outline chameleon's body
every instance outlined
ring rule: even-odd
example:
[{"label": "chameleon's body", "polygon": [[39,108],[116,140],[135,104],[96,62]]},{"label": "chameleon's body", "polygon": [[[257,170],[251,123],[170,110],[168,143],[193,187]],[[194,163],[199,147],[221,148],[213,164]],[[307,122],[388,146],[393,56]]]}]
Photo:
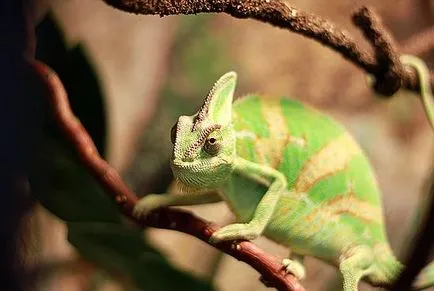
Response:
[{"label": "chameleon's body", "polygon": [[[218,81],[197,114],[190,117],[181,116],[172,133],[172,140],[175,144],[172,165],[175,176],[186,189],[219,189],[219,197],[205,191],[181,195],[150,195],[141,200],[136,208],[136,213],[143,214],[157,207],[173,205],[186,205],[213,202],[223,198],[236,215],[239,223],[226,226],[215,233],[212,238],[214,242],[233,239],[254,239],[261,234],[291,249],[291,258],[283,261],[288,270],[301,278],[305,276],[301,260],[304,255],[317,257],[338,267],[343,275],[345,291],[357,290],[358,281],[362,278],[376,285],[390,285],[399,274],[403,267],[394,257],[388,243],[385,231],[379,190],[369,162],[360,148],[343,127],[327,116],[296,101],[283,98],[273,99],[252,95],[239,99],[232,105],[236,77],[235,73],[228,73]],[[432,286],[434,282],[434,268],[430,268],[417,281],[417,288]]]},{"label": "chameleon's body", "polygon": [[[264,235],[280,243],[291,247],[291,251],[304,255],[311,255],[335,264],[339,264],[339,257],[346,250],[359,245],[366,245],[380,253],[390,252],[386,239],[378,187],[368,160],[353,139],[341,126],[324,114],[307,107],[296,101],[285,99],[274,100],[264,99],[258,96],[247,96],[234,103],[233,122],[237,139],[236,144],[237,156],[275,169],[284,174],[287,181],[287,189],[281,194],[274,213],[264,231]],[[268,187],[250,181],[240,175],[234,175],[226,192],[227,201],[241,222],[249,222],[259,201],[266,191]],[[386,258],[393,264],[396,260],[391,256]],[[378,269],[382,276],[386,276],[379,264]]]}]

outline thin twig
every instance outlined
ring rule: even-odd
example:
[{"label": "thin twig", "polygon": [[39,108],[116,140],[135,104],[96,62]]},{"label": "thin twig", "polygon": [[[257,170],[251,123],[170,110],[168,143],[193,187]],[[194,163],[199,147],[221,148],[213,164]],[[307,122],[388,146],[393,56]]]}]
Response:
[{"label": "thin twig", "polygon": [[74,146],[83,164],[92,174],[105,190],[117,203],[125,216],[136,222],[140,226],[149,226],[174,230],[189,234],[250,265],[260,273],[265,283],[279,290],[292,291],[301,291],[305,290],[293,275],[285,273],[282,264],[273,256],[265,252],[249,241],[229,242],[214,244],[209,243],[209,239],[218,227],[197,217],[189,212],[172,209],[165,209],[157,211],[139,220],[133,216],[132,211],[138,199],[136,195],[128,188],[119,175],[107,162],[102,159],[89,135],[78,119],[74,115],[71,110],[65,89],[57,74],[41,62],[33,61],[33,66],[46,86],[54,117],[67,137]]},{"label": "thin twig", "polygon": [[414,239],[413,250],[408,255],[406,262],[406,268],[399,277],[391,289],[392,291],[411,290],[412,284],[419,273],[427,263],[434,239],[434,170],[432,170],[429,183],[430,183],[429,194],[427,197],[430,201],[425,202],[430,204],[428,211],[423,220],[420,228]]},{"label": "thin twig", "polygon": [[[399,55],[393,50],[389,50],[389,42],[392,38],[384,28],[379,26],[375,37],[368,39],[377,56],[371,56],[368,52],[361,50],[350,34],[329,21],[316,15],[301,10],[289,5],[282,0],[148,0],[103,0],[108,4],[121,10],[138,14],[157,15],[163,16],[185,14],[210,13],[214,12],[225,13],[237,18],[249,18],[261,21],[305,36],[313,39],[341,54],[345,58],[368,73],[374,75],[376,80],[375,91],[381,95],[390,96],[399,89],[398,84],[405,88],[415,91],[419,90],[418,78],[413,70],[400,70],[399,61],[387,62],[387,60],[399,60]],[[363,7],[355,13],[355,18],[365,18],[365,22],[374,21],[376,25],[380,25],[379,19],[372,8]],[[387,57],[388,53],[393,53],[393,58],[378,58],[381,54]],[[431,73],[431,82],[434,86],[434,75]],[[386,68],[387,65],[392,65],[392,68]]]}]

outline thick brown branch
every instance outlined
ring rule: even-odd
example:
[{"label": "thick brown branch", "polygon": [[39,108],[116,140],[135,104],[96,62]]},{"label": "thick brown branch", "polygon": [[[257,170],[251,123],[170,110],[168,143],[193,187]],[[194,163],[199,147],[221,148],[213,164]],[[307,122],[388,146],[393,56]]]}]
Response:
[{"label": "thick brown branch", "polygon": [[[84,166],[92,173],[94,177],[104,188],[107,194],[115,200],[124,214],[141,226],[148,226],[179,231],[192,235],[209,244],[209,238],[218,228],[188,212],[171,209],[166,209],[154,212],[150,215],[139,220],[132,215],[132,211],[137,201],[137,196],[128,188],[119,175],[108,163],[101,158],[90,136],[72,112],[69,103],[66,92],[57,74],[42,63],[34,61],[33,65],[47,88],[54,117],[67,137],[74,146]],[[303,291],[304,289],[292,275],[285,274],[283,267],[276,258],[263,251],[254,244],[247,241],[221,243],[213,246],[241,261],[245,262],[257,270],[267,284],[280,290],[293,291]]]},{"label": "thick brown branch", "polygon": [[[282,0],[157,0],[103,0],[116,8],[133,13],[165,16],[169,15],[223,12],[237,18],[251,18],[312,38],[339,53],[345,58],[376,78],[375,91],[388,97],[399,89],[398,85],[413,91],[419,91],[419,84],[417,76],[413,70],[403,70],[398,60],[399,56],[393,48],[391,37],[381,25],[379,20],[371,8],[363,8],[355,13],[355,19],[372,23],[372,33],[368,39],[376,53],[375,57],[360,49],[352,37],[345,31],[340,29],[329,21],[313,14],[305,12],[287,4]],[[434,75],[431,75],[431,82],[434,88]],[[362,23],[363,28],[369,28]],[[384,67],[388,65],[392,67]]]}]

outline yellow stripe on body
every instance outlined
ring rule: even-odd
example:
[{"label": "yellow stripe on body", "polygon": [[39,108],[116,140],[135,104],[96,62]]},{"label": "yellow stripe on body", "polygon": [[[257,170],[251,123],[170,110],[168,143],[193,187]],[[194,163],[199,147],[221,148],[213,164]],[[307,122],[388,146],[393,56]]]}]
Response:
[{"label": "yellow stripe on body", "polygon": [[284,154],[285,149],[289,143],[292,143],[302,147],[306,146],[306,141],[304,138],[291,136],[290,131],[289,133],[287,122],[282,111],[282,107],[278,99],[261,99],[262,105],[261,107],[263,116],[268,126],[269,134],[269,138],[257,138],[255,142],[255,147],[256,155],[260,164],[266,164],[273,168],[277,168],[279,165]]},{"label": "yellow stripe on body", "polygon": [[323,203],[316,209],[311,213],[304,218],[308,223],[317,219],[325,221],[324,222],[336,220],[341,214],[347,214],[360,219],[361,220],[372,223],[373,222],[378,223],[382,223],[382,213],[380,208],[367,202],[363,201],[358,198],[354,192],[347,192],[349,193],[342,194],[330,200]]},{"label": "yellow stripe on body", "polygon": [[347,133],[344,134],[330,142],[308,160],[303,166],[291,192],[292,191],[300,195],[304,195],[319,181],[325,177],[335,174],[337,172],[344,170],[351,160],[353,156],[360,153],[360,149],[352,137]]},{"label": "yellow stripe on body", "polygon": [[306,236],[311,236],[316,234],[326,227],[326,226],[334,223],[339,225],[339,218],[343,215],[348,215],[366,223],[375,223],[379,224],[383,223],[382,218],[382,213],[380,208],[369,203],[359,199],[354,192],[348,192],[340,195],[331,200],[327,201],[322,204],[311,213],[304,217],[302,225],[295,225],[294,230],[302,229],[302,230]]},{"label": "yellow stripe on body", "polygon": [[332,140],[311,156],[302,167],[298,176],[291,190],[291,198],[300,201],[304,201],[312,211],[304,216],[303,221],[294,225],[294,231],[302,231],[307,237],[318,233],[328,225],[338,222],[341,215],[349,215],[367,223],[382,223],[382,213],[381,208],[359,198],[355,192],[351,180],[348,180],[347,190],[332,198],[317,205],[311,203],[309,197],[309,191],[319,182],[326,178],[342,172],[347,168],[355,156],[362,154],[358,145],[352,137],[347,133],[343,134]]}]

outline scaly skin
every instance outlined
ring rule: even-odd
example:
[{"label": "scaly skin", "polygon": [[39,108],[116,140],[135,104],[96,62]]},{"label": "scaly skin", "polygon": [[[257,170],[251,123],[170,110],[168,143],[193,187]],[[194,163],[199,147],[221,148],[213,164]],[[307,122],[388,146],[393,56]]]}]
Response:
[{"label": "scaly skin", "polygon": [[[342,126],[327,116],[296,101],[283,98],[273,99],[252,95],[246,96],[232,104],[236,81],[236,74],[232,72],[226,74],[216,83],[198,112],[192,116],[181,116],[172,130],[172,141],[174,145],[172,168],[179,185],[191,193],[180,195],[149,195],[140,200],[135,209],[136,216],[144,215],[158,207],[210,203],[224,200],[237,216],[237,223],[223,227],[212,236],[211,242],[240,239],[253,239],[263,235],[291,249],[291,257],[282,261],[287,270],[301,279],[306,274],[302,263],[304,255],[314,256],[338,267],[343,276],[344,291],[356,291],[360,279],[365,279],[373,285],[389,286],[404,268],[394,257],[386,237],[379,189],[368,159],[354,140]],[[420,276],[415,288],[434,286],[433,265]]]}]

